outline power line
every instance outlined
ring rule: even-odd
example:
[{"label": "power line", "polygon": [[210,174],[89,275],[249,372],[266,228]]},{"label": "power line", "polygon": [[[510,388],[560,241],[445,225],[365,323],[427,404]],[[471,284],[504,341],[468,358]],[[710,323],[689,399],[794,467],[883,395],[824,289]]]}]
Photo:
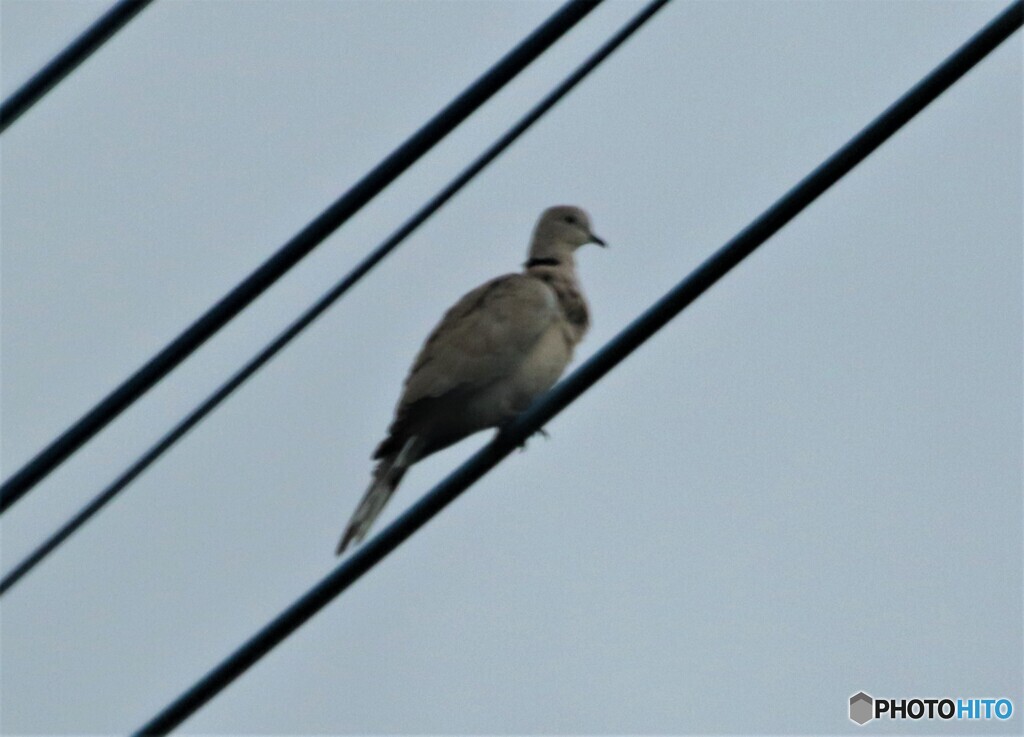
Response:
[{"label": "power line", "polygon": [[654,0],[624,26],[481,155],[364,259],[350,272],[228,380],[209,396],[58,530],[41,544],[0,581],[0,596],[8,590],[126,487],[165,452],[324,312],[423,223],[516,140],[670,0]]},{"label": "power line", "polygon": [[372,170],[182,333],[0,486],[0,515],[81,446],[172,370],[243,309],[267,289],[382,190],[598,5],[602,0],[570,0],[568,2]]},{"label": "power line", "polygon": [[0,134],[40,99],[148,5],[153,0],[120,0],[47,64],[6,99],[0,107]]},{"label": "power line", "polygon": [[536,402],[493,441],[472,456],[388,526],[146,724],[136,735],[164,734],[181,723],[364,574],[529,437],[663,327],[668,322],[822,194],[1024,24],[1024,0],[1017,0],[959,49],[691,273],[563,381]]}]

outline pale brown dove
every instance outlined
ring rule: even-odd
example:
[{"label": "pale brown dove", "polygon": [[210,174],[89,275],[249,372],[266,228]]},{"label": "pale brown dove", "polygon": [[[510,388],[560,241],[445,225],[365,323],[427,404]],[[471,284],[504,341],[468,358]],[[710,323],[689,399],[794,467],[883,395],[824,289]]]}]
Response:
[{"label": "pale brown dove", "polygon": [[336,550],[340,555],[350,543],[361,541],[411,465],[475,432],[509,422],[555,383],[571,360],[574,348],[589,328],[588,307],[575,275],[574,251],[587,243],[606,244],[592,232],[588,214],[578,207],[558,206],[547,209],[536,224],[524,271],[496,278],[467,293],[445,314],[420,351],[410,371],[386,438],[380,443],[372,457],[378,460],[369,488],[352,517]]}]

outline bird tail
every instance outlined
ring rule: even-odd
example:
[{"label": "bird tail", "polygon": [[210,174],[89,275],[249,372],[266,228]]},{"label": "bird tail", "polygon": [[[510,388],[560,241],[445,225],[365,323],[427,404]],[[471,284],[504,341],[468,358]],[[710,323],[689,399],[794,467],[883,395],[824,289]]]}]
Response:
[{"label": "bird tail", "polygon": [[418,459],[416,454],[420,444],[417,437],[412,437],[406,441],[400,452],[394,455],[386,456],[379,461],[374,471],[373,479],[362,500],[352,516],[336,549],[336,555],[341,555],[351,542],[360,542],[366,534],[396,489],[407,470]]}]

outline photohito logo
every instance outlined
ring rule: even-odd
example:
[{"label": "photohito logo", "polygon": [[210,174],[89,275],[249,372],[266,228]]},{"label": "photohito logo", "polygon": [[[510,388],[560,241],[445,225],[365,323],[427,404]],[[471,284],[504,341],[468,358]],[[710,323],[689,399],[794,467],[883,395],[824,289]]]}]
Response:
[{"label": "photohito logo", "polygon": [[977,698],[877,699],[862,691],[851,696],[849,700],[849,718],[857,724],[863,726],[872,720],[881,718],[918,720],[922,719],[965,720],[1007,720],[1013,715],[1013,704],[1008,698]]}]

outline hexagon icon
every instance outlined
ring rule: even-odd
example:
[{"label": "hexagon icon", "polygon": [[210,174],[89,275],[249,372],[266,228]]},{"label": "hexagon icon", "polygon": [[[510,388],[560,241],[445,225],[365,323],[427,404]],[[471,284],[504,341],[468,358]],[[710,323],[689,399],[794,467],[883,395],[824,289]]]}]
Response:
[{"label": "hexagon icon", "polygon": [[873,698],[864,692],[859,692],[849,698],[849,718],[854,722],[862,726],[873,718]]}]

